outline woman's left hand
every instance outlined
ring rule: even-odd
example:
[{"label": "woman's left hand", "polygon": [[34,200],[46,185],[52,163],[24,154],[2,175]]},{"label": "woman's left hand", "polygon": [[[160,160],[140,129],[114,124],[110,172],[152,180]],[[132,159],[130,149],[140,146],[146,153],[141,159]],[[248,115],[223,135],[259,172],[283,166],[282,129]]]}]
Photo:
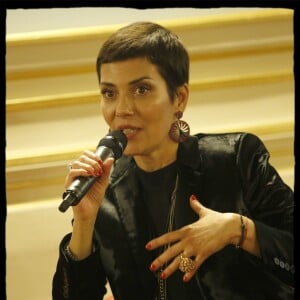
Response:
[{"label": "woman's left hand", "polygon": [[188,281],[193,276],[204,261],[213,254],[222,249],[227,245],[239,239],[240,225],[239,214],[229,213],[222,213],[206,208],[192,195],[190,198],[190,204],[192,208],[199,216],[199,220],[180,229],[163,235],[148,242],[146,246],[146,250],[152,250],[168,244],[172,245],[151,263],[150,270],[155,272],[168,263],[168,264],[160,275],[162,279],[167,278],[179,268],[180,261],[184,257],[193,259],[194,265],[193,270],[184,273],[183,280]]}]

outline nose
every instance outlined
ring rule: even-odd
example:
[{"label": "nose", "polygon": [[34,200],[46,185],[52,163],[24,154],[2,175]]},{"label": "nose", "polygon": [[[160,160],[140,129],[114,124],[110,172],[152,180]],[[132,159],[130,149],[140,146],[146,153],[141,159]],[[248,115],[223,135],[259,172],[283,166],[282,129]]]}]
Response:
[{"label": "nose", "polygon": [[134,110],[133,107],[133,103],[131,99],[128,96],[119,94],[119,97],[116,108],[115,114],[119,117],[125,117],[133,115]]}]

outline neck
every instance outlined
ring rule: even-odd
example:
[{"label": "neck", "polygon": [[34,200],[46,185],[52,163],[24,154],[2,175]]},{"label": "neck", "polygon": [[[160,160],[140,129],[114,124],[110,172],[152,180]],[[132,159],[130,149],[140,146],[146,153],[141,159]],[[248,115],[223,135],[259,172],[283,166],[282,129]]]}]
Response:
[{"label": "neck", "polygon": [[174,162],[177,158],[177,154],[178,144],[173,144],[171,148],[166,151],[153,153],[146,155],[140,155],[134,156],[134,159],[139,168],[147,172],[152,172],[160,169]]}]

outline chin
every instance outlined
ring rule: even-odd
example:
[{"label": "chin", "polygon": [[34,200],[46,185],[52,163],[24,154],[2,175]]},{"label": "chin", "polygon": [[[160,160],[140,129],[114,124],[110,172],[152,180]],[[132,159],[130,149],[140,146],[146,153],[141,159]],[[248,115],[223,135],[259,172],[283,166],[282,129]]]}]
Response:
[{"label": "chin", "polygon": [[129,156],[133,156],[138,154],[138,152],[136,150],[132,149],[130,148],[132,147],[126,147],[123,153],[124,155]]},{"label": "chin", "polygon": [[143,147],[142,149],[141,149],[137,147],[136,147],[135,143],[133,146],[130,144],[128,144],[124,151],[124,155],[129,156],[144,156],[146,153]]}]

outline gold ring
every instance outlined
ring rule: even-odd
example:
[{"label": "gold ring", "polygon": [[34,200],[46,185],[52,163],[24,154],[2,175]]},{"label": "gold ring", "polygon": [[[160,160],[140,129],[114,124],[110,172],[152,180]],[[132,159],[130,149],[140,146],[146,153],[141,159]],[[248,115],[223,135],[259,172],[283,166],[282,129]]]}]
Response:
[{"label": "gold ring", "polygon": [[186,273],[190,272],[196,268],[195,263],[192,259],[187,257],[184,254],[180,254],[179,270],[183,272],[184,273]]}]

